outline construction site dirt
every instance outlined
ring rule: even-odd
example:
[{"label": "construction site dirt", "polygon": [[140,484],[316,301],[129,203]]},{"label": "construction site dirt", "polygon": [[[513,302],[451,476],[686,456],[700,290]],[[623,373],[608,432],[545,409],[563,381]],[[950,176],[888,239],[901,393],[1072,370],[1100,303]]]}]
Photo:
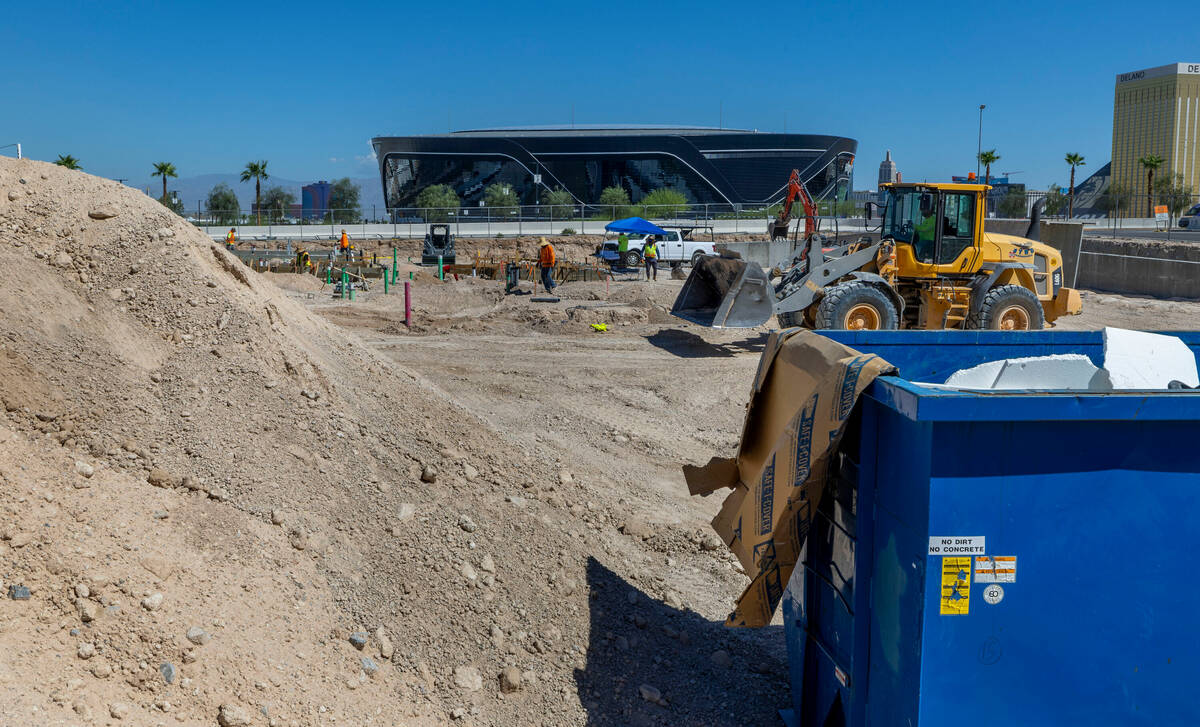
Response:
[{"label": "construction site dirt", "polygon": [[[776,710],[788,706],[787,663],[780,629],[730,630],[721,625],[748,579],[708,526],[722,498],[689,498],[679,466],[733,453],[757,359],[769,329],[715,330],[689,325],[667,314],[682,281],[624,277],[560,285],[553,304],[504,293],[504,281],[469,278],[441,281],[426,268],[410,267],[414,326],[405,328],[402,289],[373,285],[353,302],[332,298],[332,286],[313,276],[254,272],[152,199],[106,180],[36,162],[4,160],[0,163],[0,260],[9,274],[0,304],[0,724],[37,724],[504,725],[735,725],[776,723]],[[1192,328],[1200,318],[1200,304],[1084,293],[1084,315],[1060,320],[1060,327]],[[595,244],[566,242],[562,255],[584,258]]]}]

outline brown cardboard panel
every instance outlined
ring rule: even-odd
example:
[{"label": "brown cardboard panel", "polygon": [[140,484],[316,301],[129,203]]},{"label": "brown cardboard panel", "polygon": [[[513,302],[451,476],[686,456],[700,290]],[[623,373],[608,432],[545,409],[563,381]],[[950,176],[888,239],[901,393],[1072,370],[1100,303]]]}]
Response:
[{"label": "brown cardboard panel", "polygon": [[712,525],[752,579],[726,624],[733,626],[763,626],[769,624],[800,553],[821,494],[829,462],[860,393],[878,376],[895,370],[879,356],[863,354],[810,331],[792,329],[772,334],[762,355],[737,454],[733,461],[714,457],[706,466],[684,468],[690,492],[703,495],[724,487],[733,487]]}]

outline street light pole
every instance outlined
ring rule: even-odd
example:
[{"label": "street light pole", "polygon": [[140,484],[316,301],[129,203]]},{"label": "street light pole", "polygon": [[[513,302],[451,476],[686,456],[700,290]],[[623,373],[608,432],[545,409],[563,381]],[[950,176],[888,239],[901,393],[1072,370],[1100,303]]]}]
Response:
[{"label": "street light pole", "polygon": [[976,181],[978,184],[978,178],[980,170],[981,143],[982,133],[982,117],[985,106],[984,104],[979,104],[979,120],[977,146],[977,158]]}]

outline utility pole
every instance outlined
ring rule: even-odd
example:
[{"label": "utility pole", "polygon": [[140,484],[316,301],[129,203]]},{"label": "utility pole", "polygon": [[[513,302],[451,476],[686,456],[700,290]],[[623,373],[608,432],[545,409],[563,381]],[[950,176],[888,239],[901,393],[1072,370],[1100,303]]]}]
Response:
[{"label": "utility pole", "polygon": [[982,134],[982,117],[985,106],[984,104],[979,104],[979,121],[977,145],[977,154],[976,158],[977,162],[976,177],[977,184],[980,170],[981,142]]}]

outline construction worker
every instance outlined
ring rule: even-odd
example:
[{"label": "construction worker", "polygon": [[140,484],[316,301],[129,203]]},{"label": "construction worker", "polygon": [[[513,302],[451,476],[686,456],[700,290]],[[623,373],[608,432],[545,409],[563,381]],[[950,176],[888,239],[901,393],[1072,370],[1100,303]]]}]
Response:
[{"label": "construction worker", "polygon": [[654,235],[648,235],[643,246],[643,257],[645,265],[647,280],[657,280],[657,244]]},{"label": "construction worker", "polygon": [[[935,243],[935,237],[937,226],[937,215],[936,204],[922,198],[919,210],[922,217],[915,225],[912,242],[914,250],[914,256],[918,262],[932,263]],[[932,198],[932,195],[922,195],[928,197]]]},{"label": "construction worker", "polygon": [[231,227],[227,234],[225,239],[226,245],[228,250],[234,250],[236,245],[236,235],[235,228]]},{"label": "construction worker", "polygon": [[342,228],[339,249],[344,259],[348,260],[349,258],[351,248],[348,235],[345,229]]},{"label": "construction worker", "polygon": [[629,239],[627,233],[621,232],[618,237],[618,252],[623,253],[627,252],[628,248]]},{"label": "construction worker", "polygon": [[555,287],[557,287],[552,278],[552,273],[556,263],[556,254],[553,245],[544,238],[540,238],[539,260],[539,264],[541,272],[541,281],[547,293],[552,292]]}]

